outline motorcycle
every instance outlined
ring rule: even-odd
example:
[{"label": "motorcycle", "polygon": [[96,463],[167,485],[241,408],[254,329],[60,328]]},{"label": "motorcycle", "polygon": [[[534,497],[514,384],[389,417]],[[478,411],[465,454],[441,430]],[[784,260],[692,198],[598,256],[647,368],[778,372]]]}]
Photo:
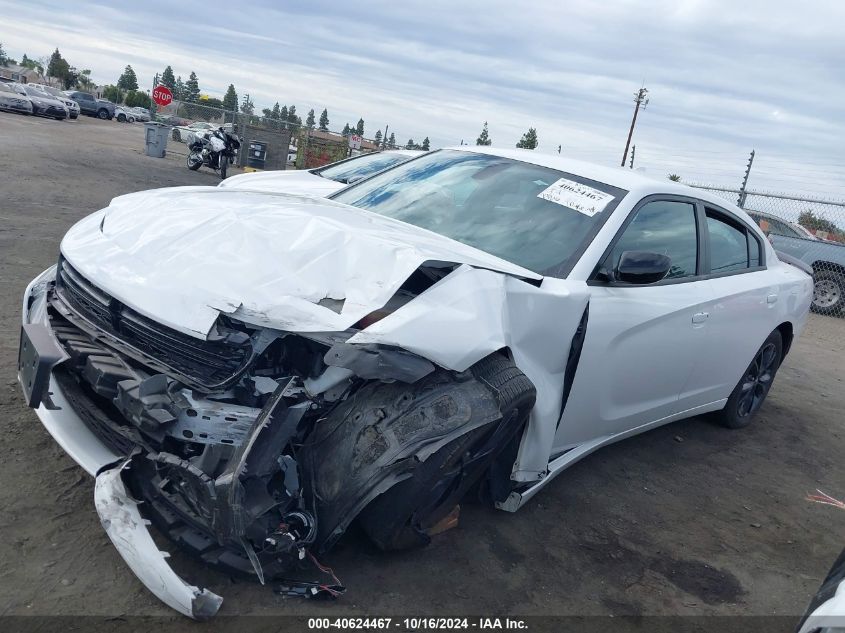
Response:
[{"label": "motorcycle", "polygon": [[234,164],[240,145],[240,141],[236,135],[228,132],[221,127],[215,130],[199,135],[195,133],[189,134],[186,143],[188,147],[187,165],[188,169],[195,171],[204,165],[220,173],[221,179],[225,179],[228,165]]}]

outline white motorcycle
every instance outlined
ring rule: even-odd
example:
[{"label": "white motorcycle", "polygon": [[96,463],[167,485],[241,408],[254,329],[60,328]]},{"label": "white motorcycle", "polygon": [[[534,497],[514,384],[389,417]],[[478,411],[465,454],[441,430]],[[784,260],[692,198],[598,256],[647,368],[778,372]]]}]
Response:
[{"label": "white motorcycle", "polygon": [[235,134],[227,132],[221,127],[215,130],[200,134],[190,133],[186,142],[189,152],[186,160],[188,169],[195,171],[204,165],[220,173],[221,179],[225,179],[228,165],[234,164],[241,142]]}]

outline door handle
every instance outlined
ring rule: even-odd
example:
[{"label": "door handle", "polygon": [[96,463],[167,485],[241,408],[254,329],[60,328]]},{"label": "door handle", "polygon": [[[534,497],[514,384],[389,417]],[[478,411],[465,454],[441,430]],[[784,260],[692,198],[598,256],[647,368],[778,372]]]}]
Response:
[{"label": "door handle", "polygon": [[776,303],[778,299],[778,295],[776,294],[769,294],[767,297],[767,302],[768,304],[772,304]]},{"label": "door handle", "polygon": [[692,323],[697,324],[703,323],[709,318],[709,313],[705,312],[695,313],[692,317]]}]

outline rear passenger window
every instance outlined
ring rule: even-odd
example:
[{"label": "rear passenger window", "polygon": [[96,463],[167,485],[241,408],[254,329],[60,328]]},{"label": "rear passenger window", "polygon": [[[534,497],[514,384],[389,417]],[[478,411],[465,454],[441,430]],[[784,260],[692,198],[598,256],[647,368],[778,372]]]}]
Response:
[{"label": "rear passenger window", "polygon": [[738,271],[760,266],[760,245],[756,238],[749,232],[745,226],[728,218],[708,209],[706,212],[709,237],[710,257],[710,273],[719,274]]}]

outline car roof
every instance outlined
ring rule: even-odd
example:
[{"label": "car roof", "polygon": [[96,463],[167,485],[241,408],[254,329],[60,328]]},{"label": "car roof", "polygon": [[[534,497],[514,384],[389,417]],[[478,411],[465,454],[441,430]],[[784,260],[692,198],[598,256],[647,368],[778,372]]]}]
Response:
[{"label": "car roof", "polygon": [[427,152],[422,150],[394,149],[388,150],[382,150],[381,153],[386,154],[399,155],[403,156],[414,157],[427,153]]}]

